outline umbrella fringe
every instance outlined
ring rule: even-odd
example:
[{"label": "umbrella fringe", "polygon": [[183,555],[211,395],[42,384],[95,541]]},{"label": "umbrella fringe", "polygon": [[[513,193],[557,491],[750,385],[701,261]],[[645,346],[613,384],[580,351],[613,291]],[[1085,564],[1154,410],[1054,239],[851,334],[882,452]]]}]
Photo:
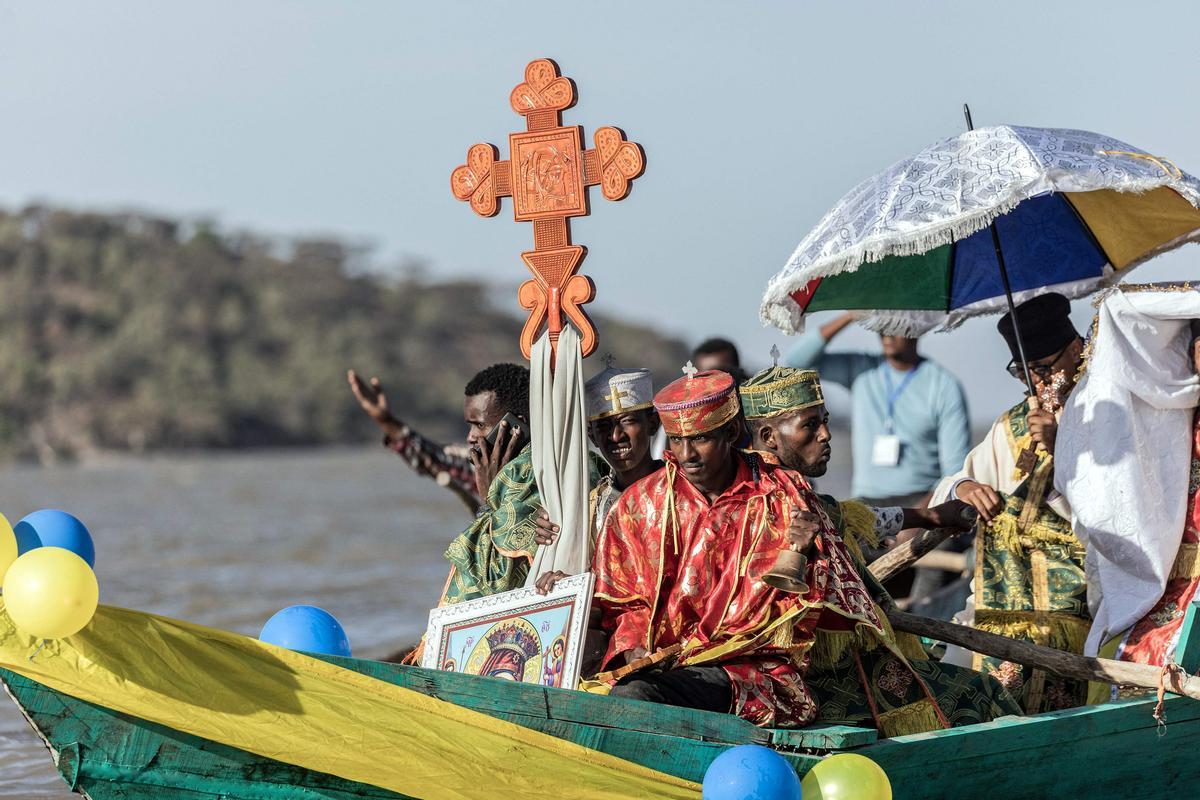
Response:
[{"label": "umbrella fringe", "polygon": [[[983,229],[1027,199],[1055,190],[1047,174],[1013,192],[1008,201],[972,215],[934,226],[918,236],[900,233],[881,235],[863,241],[817,267],[800,267],[796,260],[808,245],[808,236],[798,247],[783,269],[769,282],[760,307],[760,319],[764,325],[772,325],[790,334],[804,332],[803,314],[790,295],[817,278],[856,272],[862,265],[878,262],[886,258],[918,255],[965,238]],[[947,318],[941,325],[924,323],[905,314],[888,314],[863,323],[868,329],[900,335],[919,335],[934,329],[951,330],[961,324],[963,318]],[[1138,194],[1165,186],[1173,189],[1194,206],[1200,207],[1200,196],[1183,180],[1166,176],[1128,181],[1121,185],[1097,187]],[[1199,234],[1182,237],[1159,248],[1121,270],[1126,272],[1146,260],[1190,241],[1200,240]]]}]

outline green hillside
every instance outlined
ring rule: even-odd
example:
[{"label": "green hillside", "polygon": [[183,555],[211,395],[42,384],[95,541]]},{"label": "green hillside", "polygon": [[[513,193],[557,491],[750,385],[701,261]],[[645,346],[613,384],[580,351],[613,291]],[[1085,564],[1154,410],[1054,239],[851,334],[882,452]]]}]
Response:
[{"label": "green hillside", "polygon": [[[419,277],[389,278],[356,268],[362,254],[337,241],[300,241],[284,246],[253,235],[225,233],[200,225],[134,214],[90,214],[33,208],[0,215],[0,457],[71,457],[97,451],[307,445],[363,441],[377,432],[356,404],[344,380],[347,368],[380,376],[399,415],[438,437],[459,438],[462,388],[474,371],[493,362],[518,359],[519,306],[497,308],[488,285],[472,281],[434,283]],[[597,317],[602,347],[622,364],[647,366],[663,377],[674,377],[687,354],[683,343],[638,326]]]}]

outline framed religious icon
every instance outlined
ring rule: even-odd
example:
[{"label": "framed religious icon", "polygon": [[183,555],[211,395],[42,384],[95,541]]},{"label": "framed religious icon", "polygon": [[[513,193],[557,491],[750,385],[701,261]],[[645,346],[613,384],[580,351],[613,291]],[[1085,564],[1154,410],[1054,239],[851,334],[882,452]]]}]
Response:
[{"label": "framed religious icon", "polygon": [[542,595],[532,588],[525,588],[434,609],[430,611],[422,667],[571,689],[577,686],[594,581],[591,572],[560,579],[549,594]]}]

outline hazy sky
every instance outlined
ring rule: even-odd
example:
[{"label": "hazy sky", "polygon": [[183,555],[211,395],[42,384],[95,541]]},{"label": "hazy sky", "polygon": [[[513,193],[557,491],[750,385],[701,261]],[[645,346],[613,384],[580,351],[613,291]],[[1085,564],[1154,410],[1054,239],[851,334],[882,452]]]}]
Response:
[{"label": "hazy sky", "polygon": [[[789,346],[780,332],[760,327],[757,311],[763,288],[825,211],[856,182],[933,141],[962,131],[961,103],[971,102],[976,126],[1010,123],[1101,131],[1200,172],[1200,54],[1191,35],[1200,23],[1200,4],[1074,2],[580,3],[326,2],[0,2],[0,204],[13,207],[36,199],[78,208],[135,208],[175,215],[214,217],[224,225],[285,236],[330,233],[374,245],[380,265],[420,256],[437,276],[481,275],[514,285],[526,276],[518,254],[532,245],[530,225],[513,223],[507,199],[498,218],[480,219],[449,193],[449,173],[475,141],[491,141],[507,156],[506,135],[524,127],[506,101],[529,59],[551,56],[579,86],[579,104],[564,115],[568,124],[620,126],[647,151],[647,169],[625,201],[611,204],[594,191],[591,217],[573,223],[575,241],[590,248],[585,270],[598,284],[597,309],[652,322],[692,339],[720,332],[737,340],[750,367],[762,366],[772,343]],[[990,417],[1017,399],[1017,384],[1001,370],[1008,357],[990,319],[928,338],[922,347],[965,379],[975,418]],[[1190,247],[1137,270],[1139,281],[1195,276],[1200,250]],[[870,333],[845,333],[845,345],[875,345]],[[1091,315],[1086,301],[1075,312],[1081,329]]]}]

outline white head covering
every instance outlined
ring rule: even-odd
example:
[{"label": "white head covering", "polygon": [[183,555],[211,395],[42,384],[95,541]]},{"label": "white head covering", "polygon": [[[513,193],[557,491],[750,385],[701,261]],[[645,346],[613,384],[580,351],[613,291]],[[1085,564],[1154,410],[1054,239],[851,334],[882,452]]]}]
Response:
[{"label": "white head covering", "polygon": [[1161,597],[1181,543],[1187,515],[1194,408],[1200,403],[1200,380],[1192,369],[1189,321],[1200,318],[1200,292],[1188,286],[1162,285],[1113,290],[1100,302],[1091,358],[1081,383],[1072,392],[1061,416],[1055,449],[1055,487],[1070,501],[1075,535],[1085,544],[1089,603],[1094,621],[1083,654],[1094,657],[1104,643],[1137,622]]},{"label": "white head covering", "polygon": [[654,393],[651,375],[649,369],[630,369],[609,367],[589,380],[585,386],[587,416],[588,422],[614,415],[652,407]]}]

